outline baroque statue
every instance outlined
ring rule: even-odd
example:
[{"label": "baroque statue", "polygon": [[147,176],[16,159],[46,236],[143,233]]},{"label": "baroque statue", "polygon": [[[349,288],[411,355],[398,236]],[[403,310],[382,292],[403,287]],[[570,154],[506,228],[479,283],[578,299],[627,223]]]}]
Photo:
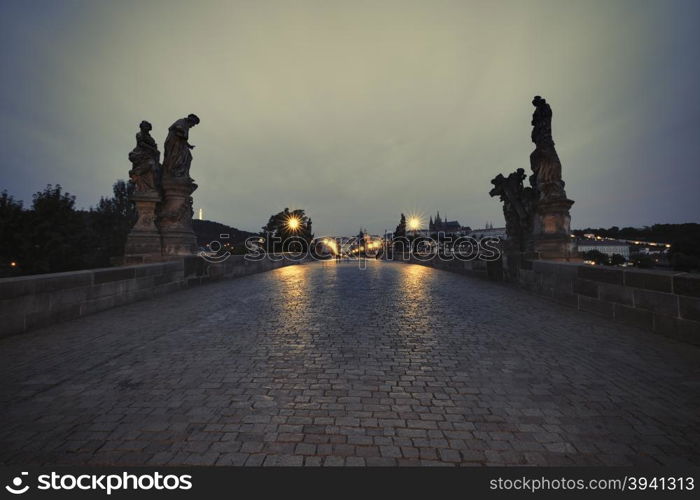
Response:
[{"label": "baroque statue", "polygon": [[192,193],[199,187],[189,175],[192,159],[191,150],[195,147],[189,143],[189,130],[201,121],[195,114],[190,114],[186,117],[175,121],[170,127],[164,146],[163,165],[159,164],[160,154],[156,143],[150,134],[152,127],[147,121],[141,122],[139,132],[136,136],[137,145],[128,155],[133,167],[129,172],[131,182],[136,186],[129,199],[135,204],[138,218],[128,235],[125,247],[124,261],[131,263],[153,262],[179,255],[193,255],[197,249],[197,240],[192,227],[193,205]]},{"label": "baroque statue", "polygon": [[195,146],[189,143],[189,135],[190,129],[200,123],[199,117],[193,113],[174,122],[170,127],[164,147],[163,174],[162,178],[163,202],[159,205],[158,216],[158,224],[162,239],[162,250],[164,256],[183,255],[191,255],[197,251],[197,241],[192,227],[193,205],[192,193],[199,187],[190,176],[190,170],[192,159],[191,151]]},{"label": "baroque statue", "polygon": [[529,157],[534,179],[534,185],[540,193],[540,199],[547,200],[561,198],[566,199],[562,177],[562,167],[553,141],[551,125],[552,119],[552,109],[545,99],[536,95],[531,103],[536,107],[532,117],[532,128],[531,138],[536,147]]},{"label": "baroque statue", "polygon": [[569,260],[575,257],[575,243],[571,240],[570,221],[570,209],[574,202],[566,197],[562,175],[562,166],[554,146],[551,127],[552,111],[546,100],[539,96],[535,96],[532,103],[535,107],[531,123],[532,127],[531,138],[536,147],[530,156],[532,174],[529,178],[530,187],[523,186],[526,175],[524,169],[520,168],[506,177],[500,174],[491,181],[493,187],[490,192],[491,197],[499,196],[502,201],[508,239],[505,246],[509,250],[526,254],[531,254],[543,259]]},{"label": "baroque statue", "polygon": [[164,157],[163,166],[164,176],[172,178],[180,178],[191,181],[189,174],[192,158],[191,150],[195,147],[188,142],[189,136],[189,130],[201,121],[195,114],[190,114],[186,117],[178,120],[169,127],[169,132],[164,145]]},{"label": "baroque statue", "polygon": [[[506,224],[506,231],[509,243],[517,250],[523,252],[531,250],[532,240],[533,222],[538,194],[535,187],[524,187],[523,182],[526,177],[524,169],[520,168],[506,177],[500,174],[490,181],[494,186],[489,193],[491,197],[498,196],[503,203],[503,211]],[[534,179],[530,178],[531,184]]]},{"label": "baroque statue", "polygon": [[134,186],[134,190],[128,198],[134,203],[138,217],[127,237],[125,248],[124,263],[140,263],[157,261],[161,255],[161,238],[156,224],[157,216],[157,207],[161,199],[159,152],[156,142],[150,134],[152,127],[148,121],[141,121],[140,130],[136,135],[136,146],[128,155],[133,168],[129,171],[130,181]]},{"label": "baroque statue", "polygon": [[156,142],[150,134],[153,126],[147,121],[140,122],[140,130],[136,135],[136,146],[129,154],[129,160],[132,164],[132,168],[129,172],[130,181],[134,184],[136,192],[152,192],[158,190],[160,168],[159,164],[160,154]]}]

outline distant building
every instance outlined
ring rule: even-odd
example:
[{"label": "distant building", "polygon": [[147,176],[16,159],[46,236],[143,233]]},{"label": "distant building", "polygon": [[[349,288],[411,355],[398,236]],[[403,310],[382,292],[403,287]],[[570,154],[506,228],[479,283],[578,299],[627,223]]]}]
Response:
[{"label": "distant building", "polygon": [[457,220],[452,221],[448,221],[447,218],[442,219],[438,211],[434,220],[431,215],[429,222],[428,233],[431,234],[439,233],[450,234],[462,234],[466,228],[463,228]]},{"label": "distant building", "polygon": [[502,240],[507,239],[506,227],[500,227],[494,228],[491,224],[485,228],[471,230],[468,235],[474,239],[479,240],[483,238],[498,238]]},{"label": "distant building", "polygon": [[595,250],[607,255],[611,256],[614,254],[622,255],[625,259],[629,259],[630,251],[630,245],[623,241],[611,240],[579,239],[577,243],[579,252],[584,253],[593,250]]}]

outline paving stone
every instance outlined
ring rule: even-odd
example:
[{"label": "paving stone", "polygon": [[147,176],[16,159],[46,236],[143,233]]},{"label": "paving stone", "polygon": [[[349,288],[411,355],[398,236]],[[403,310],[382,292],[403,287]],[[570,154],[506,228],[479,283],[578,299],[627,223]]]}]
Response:
[{"label": "paving stone", "polygon": [[304,461],[304,457],[300,456],[288,455],[267,455],[263,464],[263,466],[299,466],[303,465]]},{"label": "paving stone", "polygon": [[[469,465],[698,465],[700,349],[612,321],[576,311],[502,285],[415,265],[371,262],[361,271],[356,264],[326,262],[280,269],[158,297],[0,340],[0,419],[0,462],[4,465],[34,464],[135,465],[318,465],[373,466],[462,464]],[[580,278],[618,284],[618,273],[602,272]],[[694,314],[696,298],[682,303],[683,314]],[[662,293],[645,284],[645,296]]]}]

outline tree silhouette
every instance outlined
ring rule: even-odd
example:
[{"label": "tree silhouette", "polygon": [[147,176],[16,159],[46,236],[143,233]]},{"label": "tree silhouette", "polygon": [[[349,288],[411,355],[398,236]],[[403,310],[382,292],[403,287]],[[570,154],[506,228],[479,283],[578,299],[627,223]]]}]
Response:
[{"label": "tree silhouette", "polygon": [[[291,211],[287,207],[284,210],[270,217],[267,224],[262,229],[262,235],[265,239],[266,251],[271,252],[298,250],[300,245],[302,250],[306,251],[313,238],[312,227],[312,222],[303,209],[298,209]],[[298,245],[292,242],[299,242]]]},{"label": "tree silhouette", "polygon": [[49,184],[45,189],[34,194],[32,208],[27,215],[27,222],[24,229],[24,239],[21,250],[22,269],[24,273],[32,274],[36,273],[59,272],[79,269],[83,267],[84,258],[82,245],[86,242],[85,215],[75,210],[75,196],[63,191],[60,184],[53,186]]},{"label": "tree silhouette", "polygon": [[620,254],[614,253],[610,258],[610,264],[615,266],[623,264],[627,261],[626,260],[624,256]]},{"label": "tree silhouette", "polygon": [[123,255],[127,237],[130,230],[136,221],[137,215],[134,205],[129,199],[134,188],[133,184],[118,180],[113,186],[113,197],[102,197],[95,208],[90,213],[90,223],[89,228],[91,240],[90,246],[91,250],[89,257],[89,267],[101,267],[110,265],[110,258]]},{"label": "tree silhouette", "polygon": [[405,214],[401,213],[399,225],[396,228],[394,232],[394,238],[399,237],[405,237],[406,235],[406,221]]},{"label": "tree silhouette", "polygon": [[4,190],[0,195],[0,276],[5,276],[20,273],[22,268],[21,250],[24,245],[23,240],[23,231],[26,221],[26,215],[22,208],[22,201],[17,201]]}]

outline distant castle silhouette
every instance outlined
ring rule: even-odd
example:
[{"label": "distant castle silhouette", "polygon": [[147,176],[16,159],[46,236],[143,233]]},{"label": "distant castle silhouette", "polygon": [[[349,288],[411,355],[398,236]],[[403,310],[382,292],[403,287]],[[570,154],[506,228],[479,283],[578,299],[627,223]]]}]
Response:
[{"label": "distant castle silhouette", "polygon": [[456,220],[452,221],[448,221],[446,217],[443,221],[440,215],[438,210],[435,219],[431,216],[429,222],[429,233],[435,233],[442,232],[447,234],[452,233],[460,232],[462,228],[461,224]]}]

